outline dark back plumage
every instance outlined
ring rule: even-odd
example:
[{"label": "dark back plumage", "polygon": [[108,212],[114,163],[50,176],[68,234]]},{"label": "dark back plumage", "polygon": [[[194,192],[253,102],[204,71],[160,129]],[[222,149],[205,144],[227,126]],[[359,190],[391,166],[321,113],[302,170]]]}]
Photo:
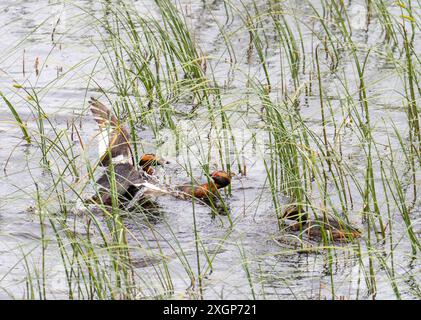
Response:
[{"label": "dark back plumage", "polygon": [[126,202],[131,200],[137,192],[141,183],[142,183],[148,180],[143,171],[139,171],[132,165],[128,163],[122,163],[107,167],[107,170],[96,182],[99,187],[98,191],[102,201],[106,205],[111,205],[112,201],[111,183],[115,182],[115,192],[121,202]]}]

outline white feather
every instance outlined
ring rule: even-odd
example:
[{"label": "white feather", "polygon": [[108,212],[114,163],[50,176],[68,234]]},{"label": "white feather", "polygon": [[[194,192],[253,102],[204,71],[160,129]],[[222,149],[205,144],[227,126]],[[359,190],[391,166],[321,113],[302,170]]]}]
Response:
[{"label": "white feather", "polygon": [[[110,142],[110,136],[109,134],[111,129],[106,127],[105,127],[100,130],[98,137],[99,141],[98,142],[98,153],[101,158],[108,150]],[[130,163],[132,164],[131,158],[127,158],[126,156],[122,155],[118,155],[118,156],[113,158],[112,161],[113,164]]]},{"label": "white feather", "polygon": [[139,186],[142,186],[147,189],[145,192],[152,191],[154,192],[169,193],[169,191],[161,188],[155,185],[148,182],[142,182],[144,183],[140,183]]},{"label": "white feather", "polygon": [[119,155],[116,157],[112,158],[112,163],[115,164],[128,163],[132,164],[129,158],[128,158],[123,155]]},{"label": "white feather", "polygon": [[99,138],[98,145],[98,153],[100,157],[104,155],[108,150],[109,142],[109,128],[108,128],[105,127],[101,129],[99,134],[98,137]]}]

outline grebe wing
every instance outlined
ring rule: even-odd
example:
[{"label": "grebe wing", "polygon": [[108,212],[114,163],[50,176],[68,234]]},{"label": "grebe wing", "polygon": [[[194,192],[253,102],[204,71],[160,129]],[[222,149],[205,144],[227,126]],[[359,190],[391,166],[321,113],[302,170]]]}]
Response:
[{"label": "grebe wing", "polygon": [[[95,98],[91,97],[89,101],[91,111],[99,128],[99,133],[98,152],[100,156],[100,165],[107,166],[112,162],[116,163],[127,162],[133,164],[133,155],[130,141],[131,137],[127,129],[123,125],[119,124],[118,120],[106,106]],[[111,158],[109,157],[111,152]]]}]

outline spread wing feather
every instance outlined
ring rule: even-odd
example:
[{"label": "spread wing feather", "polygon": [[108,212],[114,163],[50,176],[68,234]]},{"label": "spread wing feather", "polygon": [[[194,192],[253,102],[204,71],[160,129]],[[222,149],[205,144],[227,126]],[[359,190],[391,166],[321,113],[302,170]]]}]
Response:
[{"label": "spread wing feather", "polygon": [[[115,159],[121,155],[124,159],[128,159],[133,165],[133,159],[130,141],[130,135],[127,129],[119,123],[117,118],[111,113],[110,109],[96,99],[91,97],[89,101],[91,111],[95,120],[98,124],[100,130],[101,140],[99,144],[100,158],[100,165],[107,166],[112,162],[112,159]],[[101,143],[105,143],[106,147],[102,148]]]}]

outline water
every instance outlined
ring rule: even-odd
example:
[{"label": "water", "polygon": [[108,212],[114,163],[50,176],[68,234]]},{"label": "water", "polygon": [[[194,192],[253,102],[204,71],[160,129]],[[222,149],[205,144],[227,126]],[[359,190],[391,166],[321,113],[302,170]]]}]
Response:
[{"label": "water", "polygon": [[[212,219],[211,208],[167,197],[157,200],[160,206],[159,219],[148,224],[140,218],[132,217],[124,219],[129,231],[128,241],[133,246],[132,255],[137,277],[148,281],[144,289],[148,296],[166,295],[158,277],[163,258],[167,262],[174,288],[174,298],[198,297],[197,283],[192,285],[189,272],[198,273],[194,228],[194,215],[201,243],[213,260],[210,267],[201,247],[200,268],[206,271],[203,280],[204,298],[232,298],[303,299],[332,298],[332,278],[335,298],[371,298],[362,275],[367,269],[365,240],[360,241],[364,258],[361,264],[351,245],[337,245],[331,271],[327,251],[297,253],[294,249],[294,235],[280,232],[264,165],[269,156],[265,147],[268,142],[267,132],[256,110],[260,108],[258,99],[247,112],[237,108],[246,91],[247,76],[264,81],[264,76],[255,52],[248,58],[249,33],[243,28],[235,7],[225,8],[222,1],[205,2],[184,0],[181,5],[193,36],[211,65],[218,83],[226,88],[222,102],[230,116],[237,145],[241,147],[240,155],[247,167],[247,176],[238,175],[233,178],[231,196],[226,197],[233,225],[225,215]],[[75,122],[82,137],[86,159],[96,160],[95,124],[87,109],[87,97],[93,95],[105,102],[100,90],[115,94],[110,75],[99,54],[107,34],[92,27],[92,18],[111,19],[106,10],[115,2],[76,1],[63,5],[58,1],[0,1],[1,30],[0,41],[6,45],[0,58],[0,83],[2,92],[13,102],[29,130],[37,131],[37,116],[21,101],[27,94],[13,86],[14,82],[36,88],[51,125],[46,125],[46,135],[52,139],[56,135],[52,129],[70,132],[69,123]],[[52,181],[49,172],[40,166],[41,154],[37,147],[25,145],[20,131],[8,109],[2,104],[0,111],[0,165],[3,169],[0,173],[0,298],[25,298],[27,275],[41,268],[41,238],[39,216],[27,208],[36,205],[36,181],[43,195],[50,194]],[[365,77],[370,97],[370,116],[378,142],[387,143],[388,133],[393,145],[398,150],[397,138],[387,125],[390,118],[400,128],[407,128],[407,117],[401,106],[403,87],[396,69],[381,52],[383,40],[377,17],[373,17],[367,33],[361,4],[350,0],[349,9],[358,46],[376,48],[368,60]],[[208,146],[216,147],[219,133],[211,130],[207,112],[202,112],[194,119],[179,118],[177,125],[190,152],[177,155],[172,131],[163,127],[156,136],[148,127],[139,127],[138,133],[144,152],[158,152],[172,163],[159,171],[159,176],[168,183],[190,182],[184,166],[191,165],[195,178],[205,182],[201,167],[206,162]],[[412,253],[402,219],[397,212],[393,219],[395,271],[401,296],[408,299],[419,298],[420,262]],[[348,82],[348,91],[356,93],[358,84],[351,58],[344,54],[339,70],[323,83],[338,125],[349,121],[339,106],[344,100],[344,88],[340,86],[341,74]],[[45,255],[48,298],[67,297],[66,283],[52,228],[45,224],[48,241]],[[281,78],[291,79],[285,53],[270,45],[266,50],[275,98],[280,99],[283,90]],[[295,13],[285,18],[292,24],[294,15],[301,19],[304,51],[312,52],[315,46],[311,30],[303,28],[314,23],[311,9],[305,2],[286,2],[286,11]],[[361,144],[351,129],[342,135],[343,155],[354,172],[364,174],[365,164]],[[300,101],[301,115],[315,132],[322,133],[318,88],[314,84],[313,93]],[[396,298],[384,268],[376,262],[377,298]],[[151,1],[135,1],[134,6],[144,15],[159,16],[158,11]],[[236,39],[234,61],[220,34],[220,28]],[[419,200],[412,214],[415,230],[420,234]],[[355,209],[349,219],[365,231],[360,212]],[[379,242],[374,246],[381,256],[390,254],[388,244]],[[219,169],[219,155],[211,153],[210,169]],[[74,130],[72,146],[80,153],[82,149]],[[267,32],[268,43],[279,41],[275,34]],[[58,173],[63,166],[58,158],[52,172]],[[190,103],[175,106],[181,110],[190,110]],[[79,224],[76,229],[83,238],[87,233]],[[333,136],[334,126],[329,120],[328,133]],[[79,156],[74,162],[82,168],[84,163]],[[415,41],[415,51],[419,52],[420,41]],[[376,174],[376,186],[381,184],[380,176]],[[70,217],[79,223],[84,221],[79,217]],[[312,1],[316,8],[320,9],[319,1]],[[293,93],[291,81],[287,92]],[[47,206],[55,208],[52,200]],[[248,271],[253,281],[248,281]],[[292,32],[298,37],[298,29]],[[360,207],[357,198],[355,208]]]}]

